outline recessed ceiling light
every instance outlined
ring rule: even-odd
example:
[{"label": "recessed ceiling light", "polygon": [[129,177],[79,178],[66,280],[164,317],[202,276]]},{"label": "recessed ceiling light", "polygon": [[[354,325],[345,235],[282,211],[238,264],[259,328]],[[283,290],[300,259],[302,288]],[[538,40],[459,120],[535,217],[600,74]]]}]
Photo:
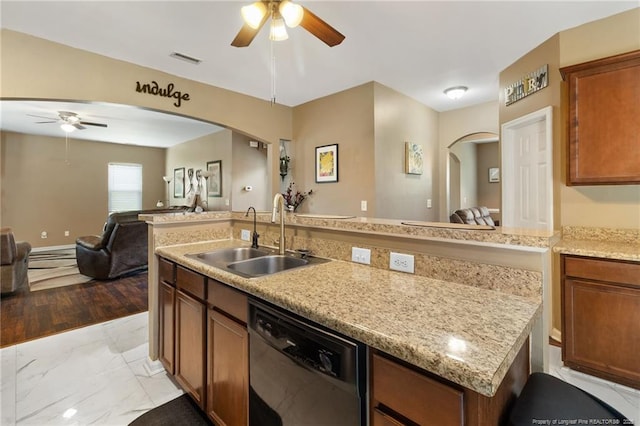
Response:
[{"label": "recessed ceiling light", "polygon": [[456,87],[451,87],[444,90],[444,93],[451,99],[455,100],[460,98],[465,94],[468,89],[466,86],[454,86]]},{"label": "recessed ceiling light", "polygon": [[197,65],[199,64],[203,61],[201,60],[178,52],[174,52],[170,54],[171,57],[191,63]]}]

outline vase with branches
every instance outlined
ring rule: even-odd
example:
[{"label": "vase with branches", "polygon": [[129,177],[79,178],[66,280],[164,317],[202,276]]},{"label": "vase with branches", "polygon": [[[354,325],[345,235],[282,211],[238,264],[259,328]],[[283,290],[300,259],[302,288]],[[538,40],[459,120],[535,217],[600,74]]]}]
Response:
[{"label": "vase with branches", "polygon": [[313,190],[306,192],[301,192],[297,190],[294,191],[295,182],[290,182],[284,194],[282,194],[287,205],[295,212],[297,209],[308,196],[312,195]]}]

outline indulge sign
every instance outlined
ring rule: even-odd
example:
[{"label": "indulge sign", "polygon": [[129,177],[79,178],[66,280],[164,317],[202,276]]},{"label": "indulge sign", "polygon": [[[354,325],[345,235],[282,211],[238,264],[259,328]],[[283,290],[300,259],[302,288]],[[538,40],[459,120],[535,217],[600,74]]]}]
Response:
[{"label": "indulge sign", "polygon": [[517,82],[513,83],[505,88],[505,105],[507,106],[543,88],[547,87],[548,83],[548,65],[545,65],[537,70],[527,74]]},{"label": "indulge sign", "polygon": [[136,92],[141,93],[146,93],[157,96],[164,97],[172,98],[176,100],[173,104],[176,107],[180,107],[183,100],[184,101],[189,101],[190,97],[188,93],[183,93],[179,91],[174,91],[174,84],[170,83],[165,87],[160,87],[156,80],[149,83],[141,84],[138,80],[136,83]]}]

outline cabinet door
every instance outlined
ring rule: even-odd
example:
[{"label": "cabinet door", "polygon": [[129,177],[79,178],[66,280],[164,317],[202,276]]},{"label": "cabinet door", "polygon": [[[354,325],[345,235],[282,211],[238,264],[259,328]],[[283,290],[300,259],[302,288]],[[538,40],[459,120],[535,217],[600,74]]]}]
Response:
[{"label": "cabinet door", "polygon": [[640,302],[640,287],[618,285],[610,283],[569,278],[565,278],[563,289],[564,302],[563,307],[563,359],[568,367],[640,389]]},{"label": "cabinet door", "polygon": [[374,409],[372,419],[372,426],[406,426],[407,424],[400,421],[383,412],[378,409]]},{"label": "cabinet door", "polygon": [[194,399],[204,409],[205,379],[205,343],[206,309],[203,303],[180,291],[176,292],[176,349],[175,376],[179,383]]},{"label": "cabinet door", "polygon": [[640,119],[640,51],[630,53],[563,68],[561,72],[568,82],[569,93],[568,100],[569,105],[568,112],[569,119],[568,185],[625,184],[640,182]]},{"label": "cabinet door", "polygon": [[174,361],[175,349],[174,342],[175,336],[174,332],[175,306],[175,295],[176,291],[174,287],[164,282],[160,282],[159,291],[159,358],[165,369],[168,373],[173,375],[175,373],[174,366]]},{"label": "cabinet door", "polygon": [[248,349],[248,333],[245,327],[211,308],[208,314],[208,366],[207,389],[207,412],[216,424],[230,426],[248,425],[248,400],[249,378]]}]

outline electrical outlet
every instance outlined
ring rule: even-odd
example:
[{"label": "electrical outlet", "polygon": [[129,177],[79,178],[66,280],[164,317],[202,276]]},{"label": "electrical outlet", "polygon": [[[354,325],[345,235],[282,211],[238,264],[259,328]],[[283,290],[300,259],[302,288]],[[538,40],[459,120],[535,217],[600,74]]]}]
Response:
[{"label": "electrical outlet", "polygon": [[371,251],[368,249],[353,247],[352,248],[352,261],[358,263],[367,264],[368,266],[371,262]]},{"label": "electrical outlet", "polygon": [[367,202],[366,200],[362,200],[361,203],[361,211],[367,211]]},{"label": "electrical outlet", "polygon": [[432,208],[432,201],[431,199],[427,199],[427,208],[430,208],[428,209]]},{"label": "electrical outlet", "polygon": [[390,269],[402,272],[414,273],[414,256],[405,254],[390,252]]},{"label": "electrical outlet", "polygon": [[242,229],[241,232],[241,240],[248,241],[250,241],[251,237],[251,233],[250,230]]},{"label": "electrical outlet", "polygon": [[46,231],[42,231],[41,234],[41,239],[45,239],[49,236],[48,235]]},{"label": "electrical outlet", "polygon": [[64,232],[64,236],[66,237],[70,236],[70,232],[67,230],[65,231]]}]

